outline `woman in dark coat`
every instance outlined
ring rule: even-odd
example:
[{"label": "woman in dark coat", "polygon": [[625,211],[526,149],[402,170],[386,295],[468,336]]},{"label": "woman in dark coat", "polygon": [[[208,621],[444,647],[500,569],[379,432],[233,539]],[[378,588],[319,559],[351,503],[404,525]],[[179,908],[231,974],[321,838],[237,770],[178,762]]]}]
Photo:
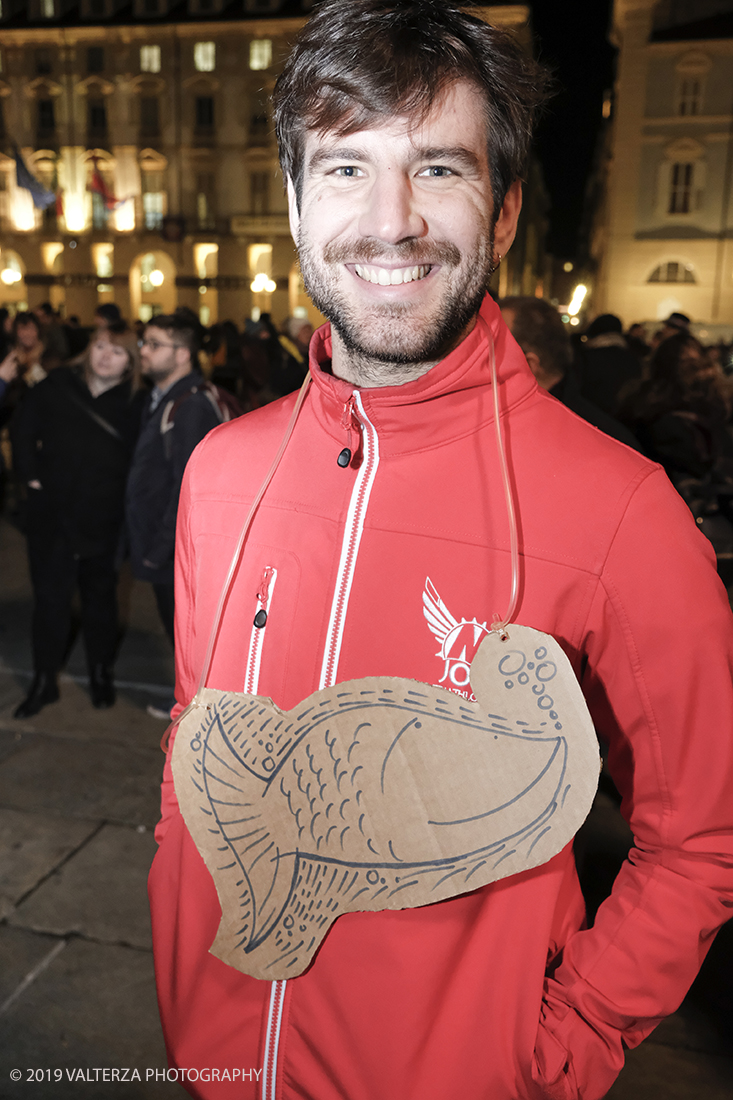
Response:
[{"label": "woman in dark coat", "polygon": [[648,368],[648,376],[626,402],[622,417],[629,425],[649,457],[663,465],[670,478],[678,488],[687,479],[701,480],[714,475],[727,476],[732,470],[733,445],[728,427],[730,409],[725,380],[700,343],[690,333],[680,333],[664,340],[652,355]]},{"label": "woman in dark coat", "polygon": [[125,483],[138,430],[144,395],[141,389],[137,339],[123,324],[97,332],[79,367],[58,367],[31,391],[18,408],[11,431],[15,469],[28,488],[27,527],[28,551],[34,598],[32,633],[35,676],[28,694],[15,711],[15,718],[28,718],[59,697],[57,675],[66,654],[70,635],[72,597],[78,586],[81,602],[81,622],[90,676],[92,704],[98,708],[110,707],[115,701],[112,667],[118,639],[117,588],[117,562],[124,511]]}]

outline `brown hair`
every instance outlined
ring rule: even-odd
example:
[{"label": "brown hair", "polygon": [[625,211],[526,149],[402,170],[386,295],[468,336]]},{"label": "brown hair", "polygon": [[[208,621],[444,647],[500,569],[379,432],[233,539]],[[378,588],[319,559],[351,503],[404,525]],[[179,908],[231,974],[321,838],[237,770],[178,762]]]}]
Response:
[{"label": "brown hair", "polygon": [[133,394],[142,387],[141,365],[137,335],[132,331],[123,320],[99,329],[92,336],[89,344],[84,353],[82,363],[85,376],[89,377],[91,347],[93,342],[98,339],[104,339],[124,349],[128,356],[128,372],[127,377],[131,382],[131,390]]},{"label": "brown hair", "polygon": [[526,55],[511,35],[469,15],[443,0],[323,0],[300,34],[274,90],[275,123],[284,177],[292,180],[299,203],[302,192],[304,142],[307,131],[345,135],[367,127],[386,116],[414,116],[417,123],[426,118],[438,97],[456,80],[471,81],[484,101],[495,216],[499,213],[507,190],[523,171],[527,161],[534,120],[548,93],[549,75],[545,68]]}]

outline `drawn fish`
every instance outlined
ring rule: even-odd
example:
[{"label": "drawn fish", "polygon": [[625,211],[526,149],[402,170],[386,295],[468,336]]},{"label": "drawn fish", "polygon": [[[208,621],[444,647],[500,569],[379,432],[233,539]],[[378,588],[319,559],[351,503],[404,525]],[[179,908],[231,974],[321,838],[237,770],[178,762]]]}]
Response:
[{"label": "drawn fish", "polygon": [[526,627],[512,627],[508,644],[490,634],[481,644],[471,667],[471,683],[478,702],[412,680],[378,677],[343,683],[316,693],[287,713],[263,697],[205,690],[179,729],[172,758],[176,790],[185,821],[215,881],[222,907],[222,921],[211,951],[226,962],[257,978],[283,978],[303,972],[333,921],[343,912],[413,907],[450,897],[545,862],[570,840],[590,808],[598,777],[598,744],[576,678],[557,642]]}]

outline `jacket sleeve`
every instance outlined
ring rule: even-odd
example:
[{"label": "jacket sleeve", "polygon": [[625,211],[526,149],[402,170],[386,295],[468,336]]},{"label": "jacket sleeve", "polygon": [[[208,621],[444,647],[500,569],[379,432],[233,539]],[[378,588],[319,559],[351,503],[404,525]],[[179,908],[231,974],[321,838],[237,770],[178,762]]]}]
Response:
[{"label": "jacket sleeve", "polygon": [[41,388],[45,383],[40,383],[24,394],[17,407],[10,423],[10,431],[13,459],[13,466],[21,481],[25,484],[38,477],[38,442],[40,435],[40,403],[43,395]]},{"label": "jacket sleeve", "polygon": [[676,1010],[697,973],[717,929],[730,917],[733,907],[733,629],[727,595],[716,574],[713,552],[661,470],[650,474],[632,498],[610,548],[585,631],[583,689],[598,730],[609,743],[609,769],[623,798],[622,812],[633,830],[634,844],[592,928],[578,932],[567,942],[559,967],[548,981],[538,1043],[539,1061],[548,1064],[561,1046],[567,1056],[565,1090],[557,1096],[581,1096],[586,1100],[603,1097],[623,1064],[623,1048],[635,1046],[667,1015]]},{"label": "jacket sleeve", "polygon": [[210,430],[219,424],[219,419],[210,401],[200,392],[182,400],[176,412],[171,432],[170,479],[170,492],[167,505],[147,554],[148,560],[156,566],[162,566],[174,559],[176,522],[183,475],[190,456],[198,444]]}]

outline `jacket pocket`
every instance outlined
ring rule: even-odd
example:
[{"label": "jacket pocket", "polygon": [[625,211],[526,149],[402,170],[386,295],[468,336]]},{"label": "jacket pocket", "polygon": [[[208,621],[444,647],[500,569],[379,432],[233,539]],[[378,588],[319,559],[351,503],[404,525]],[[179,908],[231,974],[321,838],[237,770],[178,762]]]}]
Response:
[{"label": "jacket pocket", "polygon": [[579,1094],[569,1053],[562,1044],[547,1027],[544,1019],[540,1019],[531,1070],[533,1081],[537,1087],[536,1100],[579,1100]]}]

